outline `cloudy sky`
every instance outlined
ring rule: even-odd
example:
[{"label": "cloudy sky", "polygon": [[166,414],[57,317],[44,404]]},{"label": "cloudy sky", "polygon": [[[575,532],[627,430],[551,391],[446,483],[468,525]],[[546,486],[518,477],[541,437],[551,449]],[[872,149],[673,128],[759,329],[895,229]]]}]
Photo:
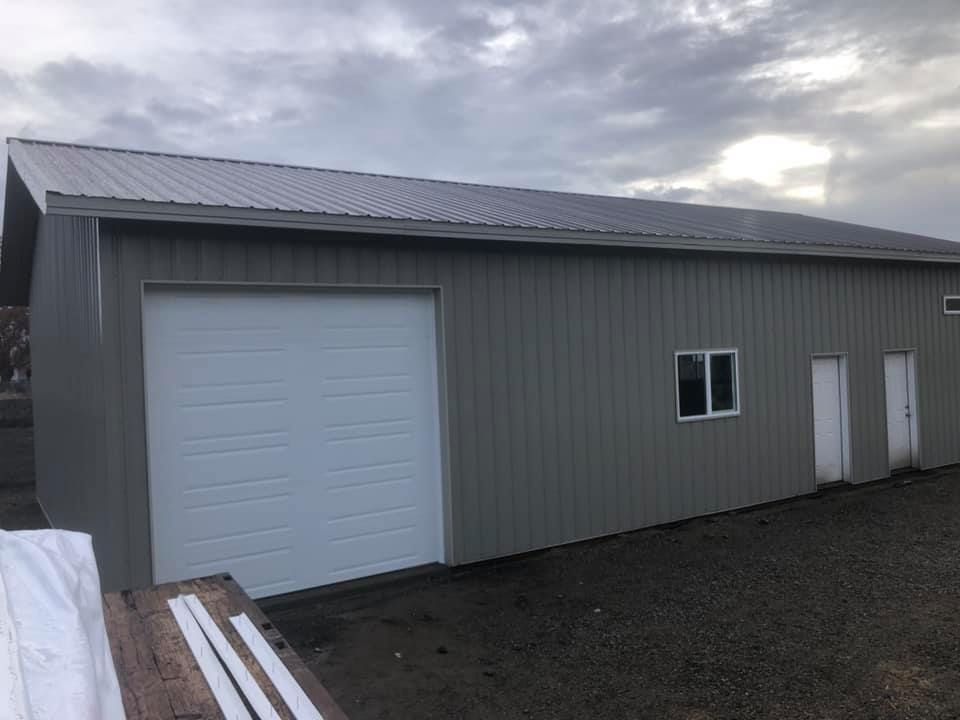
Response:
[{"label": "cloudy sky", "polygon": [[154,0],[4,0],[0,37],[0,135],[14,135],[472,181],[790,210],[960,239],[960,1],[948,0],[548,0],[521,2],[430,0]]}]

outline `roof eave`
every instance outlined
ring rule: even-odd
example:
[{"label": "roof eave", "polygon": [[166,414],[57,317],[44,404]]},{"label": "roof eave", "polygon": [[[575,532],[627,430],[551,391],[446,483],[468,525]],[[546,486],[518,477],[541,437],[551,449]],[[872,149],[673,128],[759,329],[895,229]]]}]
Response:
[{"label": "roof eave", "polygon": [[384,235],[396,235],[530,243],[586,245],[717,252],[839,257],[868,259],[947,263],[960,263],[960,254],[802,243],[779,243],[742,239],[527,228],[430,221],[405,220],[251,208],[241,208],[63,195],[49,192],[46,197],[46,213],[142,221],[155,221],[266,227]]}]

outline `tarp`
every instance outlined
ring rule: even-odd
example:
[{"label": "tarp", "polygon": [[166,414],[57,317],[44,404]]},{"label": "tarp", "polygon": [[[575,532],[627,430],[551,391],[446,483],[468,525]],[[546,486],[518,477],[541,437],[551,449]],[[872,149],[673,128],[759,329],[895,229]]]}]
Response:
[{"label": "tarp", "polygon": [[56,530],[17,532],[0,531],[0,716],[14,720],[123,720],[125,716],[104,622],[98,574],[90,535]]}]

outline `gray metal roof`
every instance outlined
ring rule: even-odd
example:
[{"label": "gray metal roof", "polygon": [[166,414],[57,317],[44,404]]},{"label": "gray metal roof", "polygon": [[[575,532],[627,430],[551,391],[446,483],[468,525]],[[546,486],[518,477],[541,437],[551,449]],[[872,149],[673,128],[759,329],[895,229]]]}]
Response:
[{"label": "gray metal roof", "polygon": [[293,213],[342,218],[370,219],[543,232],[540,239],[548,239],[552,232],[630,236],[641,244],[644,238],[668,237],[865,249],[960,255],[960,243],[789,213],[492,186],[263,163],[95,147],[30,140],[9,139],[9,158],[42,211],[57,204],[57,197],[137,203]]}]

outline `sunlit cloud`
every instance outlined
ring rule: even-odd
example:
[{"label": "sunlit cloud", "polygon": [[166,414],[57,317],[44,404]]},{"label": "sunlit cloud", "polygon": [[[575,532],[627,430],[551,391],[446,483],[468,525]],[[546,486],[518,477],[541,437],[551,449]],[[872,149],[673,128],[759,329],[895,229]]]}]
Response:
[{"label": "sunlit cloud", "polygon": [[484,50],[479,55],[482,62],[489,66],[501,66],[508,65],[516,56],[519,51],[530,42],[529,36],[522,28],[510,27],[484,43]]},{"label": "sunlit cloud", "polygon": [[815,89],[831,84],[846,81],[859,73],[863,67],[863,62],[857,52],[851,50],[833,54],[818,55],[814,54],[798,58],[776,60],[759,66],[750,74],[750,78],[772,82],[780,92]]},{"label": "sunlit cloud", "polygon": [[704,201],[715,201],[723,196],[724,188],[745,182],[756,184],[766,195],[811,203],[823,203],[826,199],[826,170],[832,156],[830,149],[806,139],[774,135],[758,135],[730,145],[721,152],[718,161],[697,171],[680,174],[671,178],[642,178],[625,183],[624,189],[630,194],[664,196],[683,191],[698,192],[697,199]]},{"label": "sunlit cloud", "polygon": [[784,192],[785,196],[790,198],[817,203],[823,203],[825,200],[825,185],[822,184],[818,185],[806,185],[787,188]]},{"label": "sunlit cloud", "polygon": [[915,125],[920,128],[931,129],[960,128],[960,108],[957,109],[940,111],[933,114],[916,122]]},{"label": "sunlit cloud", "polygon": [[718,168],[720,175],[728,180],[738,180],[745,179],[767,186],[779,186],[783,184],[784,173],[792,169],[823,165],[829,162],[831,155],[830,149],[808,141],[775,135],[759,135],[730,146],[724,150]]}]

